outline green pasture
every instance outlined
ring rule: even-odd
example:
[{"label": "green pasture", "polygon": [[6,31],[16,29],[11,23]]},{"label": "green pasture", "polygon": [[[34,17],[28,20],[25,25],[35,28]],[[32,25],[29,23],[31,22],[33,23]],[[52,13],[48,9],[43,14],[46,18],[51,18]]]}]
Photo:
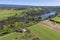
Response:
[{"label": "green pasture", "polygon": [[57,17],[50,19],[53,20],[57,22],[60,22],[60,17]]},{"label": "green pasture", "polygon": [[15,32],[13,33],[8,34],[4,36],[2,36],[1,35],[0,40],[15,40],[17,37],[17,39],[22,35],[19,33]]},{"label": "green pasture", "polygon": [[41,40],[60,40],[60,33],[57,32],[46,27],[41,24],[37,24],[37,25],[32,26],[29,28],[31,32],[38,36]]}]

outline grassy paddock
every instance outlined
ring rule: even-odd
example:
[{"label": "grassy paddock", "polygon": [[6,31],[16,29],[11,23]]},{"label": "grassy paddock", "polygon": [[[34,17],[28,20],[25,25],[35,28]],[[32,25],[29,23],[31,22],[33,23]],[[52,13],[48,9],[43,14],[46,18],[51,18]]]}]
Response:
[{"label": "grassy paddock", "polygon": [[60,22],[60,17],[57,17],[50,19],[53,20],[57,22]]},{"label": "grassy paddock", "polygon": [[20,13],[23,11],[19,10],[0,10],[0,20],[4,20],[8,18],[9,17],[11,17],[15,15],[15,14],[19,14],[17,16],[23,13]]},{"label": "grassy paddock", "polygon": [[32,26],[28,29],[32,30],[30,31],[34,33],[42,39],[40,40],[60,40],[60,33],[57,33],[57,32],[47,28],[41,24],[37,24],[37,25]]},{"label": "grassy paddock", "polygon": [[20,37],[22,35],[20,33],[14,32],[15,33],[11,33],[7,35],[0,37],[0,40],[14,40],[16,38]]}]

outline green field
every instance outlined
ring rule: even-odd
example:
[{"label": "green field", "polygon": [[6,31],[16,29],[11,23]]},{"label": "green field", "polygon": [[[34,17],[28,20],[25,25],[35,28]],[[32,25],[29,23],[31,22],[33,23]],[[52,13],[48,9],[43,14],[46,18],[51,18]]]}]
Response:
[{"label": "green field", "polygon": [[[0,20],[5,20],[9,17],[11,17],[15,15],[17,16],[23,16],[22,10],[0,10]],[[18,15],[16,15],[16,14],[17,14]]]},{"label": "green field", "polygon": [[57,17],[50,19],[53,20],[57,22],[60,22],[60,17]]},{"label": "green field", "polygon": [[[36,38],[36,36],[35,35],[31,33],[31,35],[30,33],[31,37],[28,37],[26,34],[25,38],[27,39],[22,38],[23,36],[23,34],[16,32],[12,33],[11,33],[4,36],[0,37],[0,40],[31,40],[34,38]],[[17,38],[18,39],[16,39],[16,38]]]},{"label": "green field", "polygon": [[32,30],[30,31],[36,34],[41,40],[60,40],[60,33],[57,32],[47,28],[41,24],[37,24],[37,25],[32,26],[28,29]]},{"label": "green field", "polygon": [[[38,37],[42,40],[60,40],[60,33],[57,32],[50,29],[49,29],[41,24],[39,24],[41,23],[37,24],[28,28],[29,30],[30,28],[31,33],[34,33],[31,35],[36,35],[32,37]],[[15,33],[11,33],[4,36],[0,37],[0,40],[15,40],[13,39],[18,38],[17,40],[20,39],[18,40],[22,39],[20,37],[23,35],[21,33],[13,32]],[[33,39],[31,38],[28,39],[28,36],[27,39],[29,40]]]},{"label": "green field", "polygon": [[14,40],[16,38],[20,37],[22,35],[19,33],[15,32],[13,33],[0,37],[0,40]]}]

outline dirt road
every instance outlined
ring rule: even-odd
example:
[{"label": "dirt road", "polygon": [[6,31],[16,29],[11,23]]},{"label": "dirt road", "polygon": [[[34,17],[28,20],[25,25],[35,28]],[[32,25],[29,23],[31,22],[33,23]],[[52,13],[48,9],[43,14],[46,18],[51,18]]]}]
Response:
[{"label": "dirt road", "polygon": [[54,30],[58,32],[60,32],[60,24],[55,23],[54,25],[54,22],[48,20],[44,20],[44,21],[39,22],[44,25],[50,29]]}]

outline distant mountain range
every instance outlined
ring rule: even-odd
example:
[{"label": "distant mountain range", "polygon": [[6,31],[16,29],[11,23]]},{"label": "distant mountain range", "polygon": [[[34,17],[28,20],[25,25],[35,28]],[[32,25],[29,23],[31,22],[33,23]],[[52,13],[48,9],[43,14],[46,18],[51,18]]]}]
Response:
[{"label": "distant mountain range", "polygon": [[51,10],[51,8],[55,9],[59,9],[60,11],[60,6],[37,6],[25,5],[17,5],[5,4],[0,4],[0,8],[36,8],[34,7],[39,8],[50,8]]},{"label": "distant mountain range", "polygon": [[39,6],[35,6],[25,5],[17,5],[5,4],[0,4],[0,7],[12,7],[23,8],[28,8],[33,7],[37,7]]}]

